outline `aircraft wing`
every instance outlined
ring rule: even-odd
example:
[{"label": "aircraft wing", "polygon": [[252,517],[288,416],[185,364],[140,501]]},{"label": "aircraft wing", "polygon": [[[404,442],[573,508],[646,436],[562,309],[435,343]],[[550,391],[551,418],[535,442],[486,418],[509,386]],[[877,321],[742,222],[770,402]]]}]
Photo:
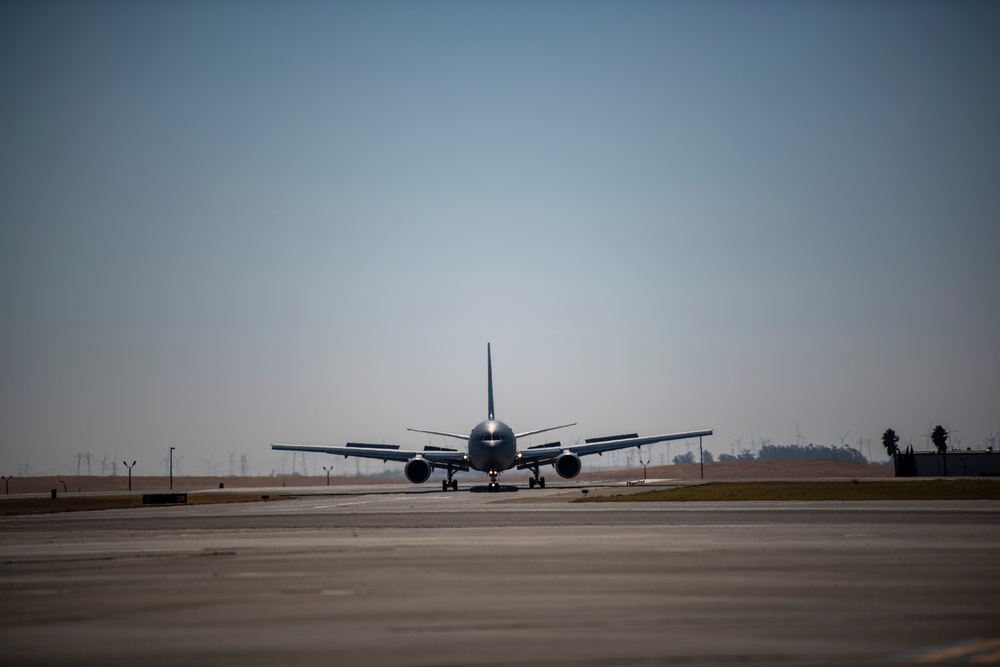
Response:
[{"label": "aircraft wing", "polygon": [[336,447],[288,444],[271,444],[272,450],[312,452],[363,458],[378,459],[384,462],[389,461],[405,462],[418,457],[425,459],[435,467],[445,468],[450,467],[461,470],[469,470],[469,463],[467,455],[462,452],[440,448],[421,450],[402,450],[397,446],[391,445],[356,443],[349,443],[343,447]]},{"label": "aircraft wing", "polygon": [[713,434],[713,429],[643,437],[639,437],[635,434],[593,439],[581,444],[564,446],[559,443],[532,448],[519,452],[517,468],[522,469],[533,466],[551,463],[560,455],[565,452],[570,452],[579,456],[595,454],[662,442],[709,436]]}]

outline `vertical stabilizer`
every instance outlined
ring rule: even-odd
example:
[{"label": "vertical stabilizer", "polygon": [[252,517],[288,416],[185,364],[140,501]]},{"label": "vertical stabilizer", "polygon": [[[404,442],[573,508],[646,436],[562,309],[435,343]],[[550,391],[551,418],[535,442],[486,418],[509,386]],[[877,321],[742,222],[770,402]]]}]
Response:
[{"label": "vertical stabilizer", "polygon": [[494,404],[493,393],[492,370],[490,344],[488,341],[488,421],[494,421]]}]

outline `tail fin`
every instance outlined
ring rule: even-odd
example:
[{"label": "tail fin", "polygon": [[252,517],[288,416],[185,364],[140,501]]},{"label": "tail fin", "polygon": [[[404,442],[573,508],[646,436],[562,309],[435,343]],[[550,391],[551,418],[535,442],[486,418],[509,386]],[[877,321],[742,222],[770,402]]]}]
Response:
[{"label": "tail fin", "polygon": [[494,404],[493,393],[492,370],[491,357],[490,344],[488,341],[488,421],[494,421]]}]

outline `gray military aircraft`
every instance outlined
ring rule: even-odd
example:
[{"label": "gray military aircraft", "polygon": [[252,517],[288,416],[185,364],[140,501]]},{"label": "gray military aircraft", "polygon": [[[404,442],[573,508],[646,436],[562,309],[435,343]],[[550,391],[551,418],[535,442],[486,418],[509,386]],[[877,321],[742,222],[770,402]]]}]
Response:
[{"label": "gray military aircraft", "polygon": [[533,446],[519,452],[516,439],[576,425],[574,423],[515,433],[507,424],[495,419],[490,346],[488,342],[488,418],[474,427],[470,434],[418,429],[406,429],[413,432],[427,433],[466,441],[466,451],[428,445],[422,450],[401,450],[397,445],[348,443],[343,447],[335,447],[283,444],[271,444],[273,450],[316,452],[405,463],[404,474],[408,481],[419,484],[428,480],[435,468],[446,469],[447,479],[442,480],[442,490],[458,490],[458,482],[453,477],[456,472],[474,470],[490,475],[489,491],[495,491],[500,488],[497,479],[501,472],[512,469],[532,471],[533,475],[529,480],[529,488],[545,488],[545,480],[539,473],[540,466],[552,465],[558,475],[566,480],[576,477],[582,469],[581,456],[594,454],[668,441],[708,436],[714,434],[711,429],[645,437],[639,437],[636,433],[588,439],[583,444],[563,445],[559,442]]}]

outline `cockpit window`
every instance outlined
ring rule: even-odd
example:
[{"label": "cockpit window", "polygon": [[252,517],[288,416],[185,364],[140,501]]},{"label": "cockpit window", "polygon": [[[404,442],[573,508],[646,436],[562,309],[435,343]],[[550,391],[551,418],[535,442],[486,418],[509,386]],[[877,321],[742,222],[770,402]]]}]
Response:
[{"label": "cockpit window", "polygon": [[503,440],[503,437],[501,433],[485,433],[481,438],[482,441],[491,442],[498,442]]}]

